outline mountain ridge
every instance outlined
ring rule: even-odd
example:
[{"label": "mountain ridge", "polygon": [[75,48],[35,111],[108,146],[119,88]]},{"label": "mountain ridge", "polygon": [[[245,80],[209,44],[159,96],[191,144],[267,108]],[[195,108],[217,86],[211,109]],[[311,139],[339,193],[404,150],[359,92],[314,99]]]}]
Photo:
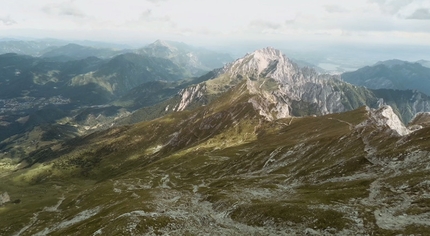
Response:
[{"label": "mountain ridge", "polygon": [[[184,89],[180,92],[176,101],[167,108],[174,111],[186,109],[187,105],[193,103],[193,99],[203,101],[211,101],[210,97],[216,97],[245,80],[247,87],[252,93],[260,94],[267,103],[265,114],[269,114],[270,119],[301,115],[314,115],[334,113],[355,109],[361,106],[377,107],[381,98],[389,105],[394,107],[396,113],[401,115],[402,122],[408,122],[416,112],[429,110],[429,102],[426,96],[416,93],[402,95],[400,100],[394,97],[396,91],[392,90],[378,91],[352,85],[344,82],[337,75],[319,74],[311,68],[300,68],[278,50],[269,47],[250,53],[218,70],[214,71],[212,76],[200,84]],[[409,95],[409,98],[402,98]]]},{"label": "mountain ridge", "polygon": [[371,89],[392,89],[407,90],[405,89],[418,90],[426,94],[430,94],[430,68],[425,67],[419,63],[415,62],[416,63],[398,60],[390,60],[392,61],[379,62],[372,66],[367,66],[352,72],[347,72],[342,74],[342,79],[347,82],[358,85],[367,87]]},{"label": "mountain ridge", "polygon": [[108,59],[121,54],[125,53],[130,50],[117,50],[105,48],[99,48],[84,46],[74,43],[69,43],[69,44],[51,49],[41,55],[41,57],[48,58],[56,58],[62,60],[77,60],[84,59],[90,57],[97,57],[103,59]]},{"label": "mountain ridge", "polygon": [[190,72],[190,76],[200,76],[206,73],[211,70],[221,67],[225,64],[233,60],[228,54],[215,52],[207,49],[193,47],[181,42],[169,41],[162,40],[158,40],[136,51],[139,54],[146,54],[151,56],[163,58],[171,60],[179,66],[186,68]]}]

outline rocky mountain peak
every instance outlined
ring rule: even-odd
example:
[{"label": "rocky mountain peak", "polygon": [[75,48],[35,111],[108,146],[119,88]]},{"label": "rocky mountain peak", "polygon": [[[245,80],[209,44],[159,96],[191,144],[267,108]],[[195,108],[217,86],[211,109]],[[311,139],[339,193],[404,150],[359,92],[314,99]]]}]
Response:
[{"label": "rocky mountain peak", "polygon": [[225,66],[224,71],[229,73],[233,75],[246,75],[250,77],[269,77],[280,81],[283,77],[287,77],[286,74],[292,74],[297,72],[298,68],[290,59],[283,55],[281,51],[270,47],[257,50],[252,53],[248,54],[232,63]]},{"label": "rocky mountain peak", "polygon": [[[301,68],[278,50],[268,47],[250,53],[218,70],[214,71],[209,80],[202,82],[203,86],[187,88],[180,92],[181,102],[171,107],[181,110],[185,109],[195,102],[202,104],[206,95],[216,97],[239,85],[244,89],[235,90],[236,97],[251,96],[248,100],[259,113],[268,120],[271,120],[293,116],[320,115],[343,112],[357,108],[364,105],[375,107],[379,99],[388,95],[383,93],[376,94],[370,90],[343,82],[338,76],[317,73],[313,68]],[[401,135],[410,132],[390,107],[382,107],[378,112],[374,112],[374,118],[370,125],[380,127],[389,127]],[[414,101],[411,105],[412,116],[418,111],[428,110],[428,103],[416,102],[419,97],[409,100]],[[410,117],[399,111],[404,121],[409,121]]]},{"label": "rocky mountain peak", "polygon": [[162,40],[159,39],[157,40],[151,44],[149,45],[152,46],[163,46],[167,47],[170,46],[168,43]]},{"label": "rocky mountain peak", "polygon": [[170,52],[171,53],[177,50],[177,48],[165,41],[158,39],[158,40],[152,43],[145,47],[145,48],[153,51],[153,53],[158,52],[158,53],[162,52],[159,50],[161,50],[166,53],[166,52]]},{"label": "rocky mountain peak", "polygon": [[142,50],[140,51],[145,51],[151,55],[165,58],[170,58],[174,52],[175,53],[178,49],[177,48],[165,41],[161,40],[158,40],[151,44],[150,44],[147,46]]},{"label": "rocky mountain peak", "polygon": [[255,51],[252,53],[246,55],[249,56],[253,58],[258,61],[266,61],[280,60],[284,59],[284,56],[280,50],[271,47],[267,47]]}]

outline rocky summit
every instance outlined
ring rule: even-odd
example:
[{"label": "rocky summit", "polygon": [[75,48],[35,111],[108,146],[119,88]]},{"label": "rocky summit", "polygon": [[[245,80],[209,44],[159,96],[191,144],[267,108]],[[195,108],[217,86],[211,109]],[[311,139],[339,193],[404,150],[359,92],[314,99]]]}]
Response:
[{"label": "rocky summit", "polygon": [[[337,76],[320,74],[309,68],[301,68],[275,48],[265,48],[249,54],[206,75],[173,88],[176,93],[160,102],[134,112],[126,126],[126,118],[104,129],[41,147],[16,163],[0,165],[0,191],[8,193],[9,200],[0,207],[0,235],[426,235],[430,233],[430,190],[429,173],[430,132],[427,97],[419,93],[391,90],[376,91],[346,83]],[[151,84],[161,90],[166,89],[167,84]],[[138,114],[152,114],[144,117]]]},{"label": "rocky summit", "polygon": [[194,108],[196,103],[201,104],[206,104],[214,98],[239,85],[243,85],[248,93],[257,95],[258,99],[248,100],[258,108],[260,113],[270,120],[292,116],[315,115],[320,115],[343,112],[365,106],[376,108],[383,104],[390,105],[403,122],[409,122],[417,112],[430,111],[430,103],[426,95],[415,91],[381,90],[371,90],[364,87],[357,86],[344,82],[339,75],[318,74],[314,69],[306,67],[301,68],[278,50],[271,48],[265,48],[249,54],[213,72],[210,78],[198,84],[185,88],[178,94],[179,98],[165,109],[175,111],[183,110],[189,107]]}]

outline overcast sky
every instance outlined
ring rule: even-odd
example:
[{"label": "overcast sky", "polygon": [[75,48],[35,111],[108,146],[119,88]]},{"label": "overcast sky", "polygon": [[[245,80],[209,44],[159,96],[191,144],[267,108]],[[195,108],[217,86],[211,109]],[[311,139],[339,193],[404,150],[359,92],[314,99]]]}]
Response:
[{"label": "overcast sky", "polygon": [[430,0],[357,0],[351,1],[327,0],[180,0],[15,0],[2,1],[0,11],[0,38],[21,36],[39,38],[53,37],[57,38],[82,39],[127,42],[143,40],[154,40],[158,38],[176,40],[187,42],[198,41],[210,43],[219,41],[266,40],[334,41],[372,43],[396,43],[430,45]]}]

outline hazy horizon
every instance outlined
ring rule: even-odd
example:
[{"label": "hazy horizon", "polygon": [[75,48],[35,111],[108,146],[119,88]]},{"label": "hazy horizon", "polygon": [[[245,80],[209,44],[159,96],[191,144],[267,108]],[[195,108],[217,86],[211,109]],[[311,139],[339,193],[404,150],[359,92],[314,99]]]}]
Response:
[{"label": "hazy horizon", "polygon": [[[288,58],[304,61],[315,65],[330,71],[338,67],[348,71],[354,70],[367,65],[372,65],[378,62],[395,59],[413,62],[421,60],[430,61],[430,47],[419,45],[393,44],[386,45],[382,44],[348,43],[326,42],[317,44],[308,42],[278,41],[262,41],[235,41],[219,43],[218,45],[201,45],[185,41],[176,41],[187,44],[191,46],[204,48],[223,53],[227,53],[235,59],[243,57],[246,54],[265,47],[272,47],[281,50]],[[65,39],[51,38],[15,37],[8,37],[4,38],[0,38],[0,42],[5,41],[44,41],[61,42],[61,46],[69,43],[73,43],[100,48],[135,49],[140,48],[152,43],[157,40],[174,41],[162,38],[134,43],[90,40],[86,39],[69,40]]]},{"label": "hazy horizon", "polygon": [[0,38],[34,39],[36,40],[50,38],[71,41],[81,40],[100,41],[134,47],[141,47],[159,39],[176,41],[229,53],[235,58],[259,48],[270,46],[280,49],[288,56],[316,63],[320,57],[327,61],[334,57],[334,61],[355,60],[357,66],[382,60],[397,59],[415,61],[422,59],[430,61],[430,1],[420,0],[373,0],[345,1],[341,2],[333,0],[304,0],[299,3],[291,1],[260,0],[246,1],[209,0],[205,1],[189,0],[180,1],[166,0],[113,0],[109,1],[95,0],[90,1],[76,0],[41,0],[35,1],[18,0],[4,2],[0,11]]}]

